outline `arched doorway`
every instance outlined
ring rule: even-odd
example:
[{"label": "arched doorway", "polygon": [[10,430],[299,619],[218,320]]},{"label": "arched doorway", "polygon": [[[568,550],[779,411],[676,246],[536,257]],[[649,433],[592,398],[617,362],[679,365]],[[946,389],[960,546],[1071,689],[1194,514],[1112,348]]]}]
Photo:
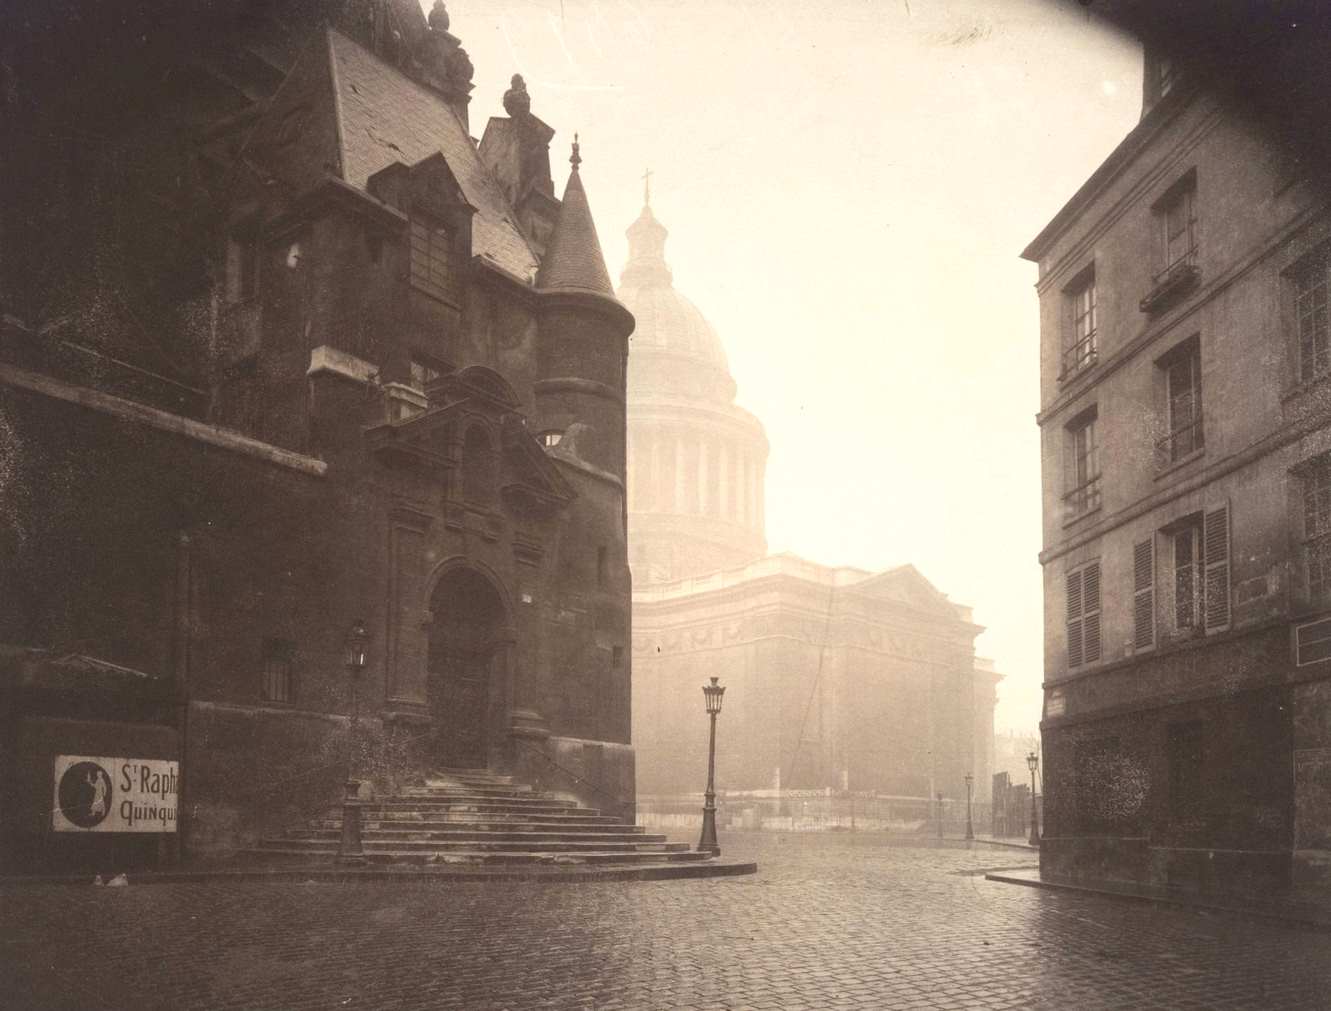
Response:
[{"label": "arched doorway", "polygon": [[506,625],[506,608],[492,582],[475,570],[464,566],[444,574],[431,596],[430,608],[432,615],[429,640],[427,696],[435,718],[437,758],[443,766],[461,768],[485,768],[493,730],[492,710],[503,701],[503,647],[500,632]]}]

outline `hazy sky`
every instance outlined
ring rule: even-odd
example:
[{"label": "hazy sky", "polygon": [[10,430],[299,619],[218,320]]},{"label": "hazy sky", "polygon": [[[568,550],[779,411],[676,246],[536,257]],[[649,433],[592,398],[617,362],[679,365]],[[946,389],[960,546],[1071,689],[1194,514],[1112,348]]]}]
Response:
[{"label": "hazy sky", "polygon": [[551,148],[557,192],[562,194],[571,135],[581,133],[582,170],[610,270],[616,280],[627,256],[624,230],[641,210],[643,168],[652,168],[652,206],[671,234],[666,251],[677,287],[702,309],[726,345],[740,403],[764,421],[771,444],[766,486],[769,549],[792,551],[819,562],[878,569],[910,561],[953,600],[972,605],[985,631],[976,647],[1004,672],[996,724],[1033,730],[1039,718],[1042,640],[1038,410],[1038,331],[1035,268],[1017,255],[1135,123],[1140,112],[1141,50],[1089,18],[1077,4],[1033,0],[767,0],[449,0],[452,28],[476,63],[471,130],[479,137],[515,71],[526,77],[534,112],[558,131]]}]

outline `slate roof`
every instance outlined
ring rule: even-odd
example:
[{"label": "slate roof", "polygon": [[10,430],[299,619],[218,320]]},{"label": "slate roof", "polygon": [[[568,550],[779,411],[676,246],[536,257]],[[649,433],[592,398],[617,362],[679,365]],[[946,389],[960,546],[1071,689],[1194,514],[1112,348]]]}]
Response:
[{"label": "slate roof", "polygon": [[614,299],[614,293],[586,196],[575,164],[568,181],[558,217],[537,278],[537,287],[544,290],[574,290],[595,292]]},{"label": "slate roof", "polygon": [[334,29],[328,29],[329,49],[335,93],[343,179],[362,190],[370,176],[397,161],[411,166],[436,153],[442,153],[469,203],[478,210],[473,217],[472,251],[528,282],[534,279],[539,261],[515,224],[513,214],[499,186],[482,163],[465,126],[441,96],[414,81]]}]

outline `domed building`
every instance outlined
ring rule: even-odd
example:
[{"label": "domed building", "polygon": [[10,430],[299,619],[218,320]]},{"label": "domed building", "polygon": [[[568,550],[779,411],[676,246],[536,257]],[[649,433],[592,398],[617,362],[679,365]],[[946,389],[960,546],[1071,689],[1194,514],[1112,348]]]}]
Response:
[{"label": "domed building", "polygon": [[999,676],[973,653],[979,631],[967,607],[954,604],[909,564],[881,573],[825,566],[788,554],[766,555],[764,487],[769,445],[761,422],[734,403],[736,390],[722,341],[697,307],[675,288],[665,256],[666,230],[647,203],[627,231],[630,249],[617,297],[635,316],[627,379],[628,451],[628,553],[633,580],[632,734],[636,753],[640,820],[661,825],[698,814],[697,792],[705,785],[707,729],[699,686],[716,674],[728,687],[717,743],[718,786],[728,798],[721,817],[758,826],[811,815],[811,790],[830,819],[857,810],[860,824],[930,818],[938,794],[961,813],[971,773],[977,800],[986,800],[992,763],[994,690]]},{"label": "domed building", "polygon": [[637,585],[643,586],[691,577],[755,560],[765,554],[763,487],[769,445],[760,421],[734,403],[736,389],[720,339],[699,310],[674,287],[664,253],[667,231],[646,203],[640,216],[627,231],[631,249],[618,294],[638,322],[631,341],[627,391],[630,432],[628,454],[630,559]]}]

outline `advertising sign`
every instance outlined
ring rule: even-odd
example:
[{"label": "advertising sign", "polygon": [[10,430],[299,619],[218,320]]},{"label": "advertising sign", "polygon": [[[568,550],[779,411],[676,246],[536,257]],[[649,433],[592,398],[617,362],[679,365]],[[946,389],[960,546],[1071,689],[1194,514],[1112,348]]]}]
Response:
[{"label": "advertising sign", "polygon": [[179,781],[178,763],[172,760],[58,755],[54,762],[54,780],[53,829],[58,832],[169,833],[176,831]]}]

